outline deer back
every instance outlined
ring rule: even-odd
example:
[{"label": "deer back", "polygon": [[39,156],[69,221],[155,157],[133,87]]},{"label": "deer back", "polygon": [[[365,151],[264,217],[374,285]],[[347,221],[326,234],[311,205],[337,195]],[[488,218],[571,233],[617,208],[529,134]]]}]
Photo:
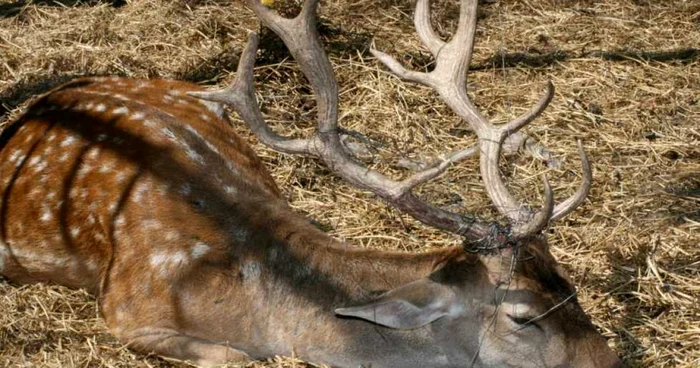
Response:
[{"label": "deer back", "polygon": [[233,130],[221,106],[187,96],[184,92],[200,89],[193,84],[163,80],[136,80],[117,78],[88,78],[74,81],[42,96],[2,134],[0,155],[2,243],[2,273],[23,276],[29,281],[50,280],[65,285],[96,290],[115,249],[113,244],[122,244],[121,252],[151,258],[151,263],[164,266],[162,272],[168,272],[168,266],[206,255],[217,241],[222,241],[218,219],[210,215],[241,198],[280,198],[279,190],[255,153]]}]

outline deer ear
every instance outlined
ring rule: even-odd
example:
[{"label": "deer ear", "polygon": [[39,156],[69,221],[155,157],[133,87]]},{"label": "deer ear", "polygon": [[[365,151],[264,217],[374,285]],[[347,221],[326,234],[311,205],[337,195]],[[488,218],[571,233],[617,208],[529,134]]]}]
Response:
[{"label": "deer ear", "polygon": [[421,279],[399,287],[384,294],[375,300],[364,305],[346,308],[339,308],[335,310],[336,315],[359,318],[384,326],[397,329],[411,329],[420,327],[430,323],[448,314],[455,301],[455,294],[450,288],[428,279]]}]

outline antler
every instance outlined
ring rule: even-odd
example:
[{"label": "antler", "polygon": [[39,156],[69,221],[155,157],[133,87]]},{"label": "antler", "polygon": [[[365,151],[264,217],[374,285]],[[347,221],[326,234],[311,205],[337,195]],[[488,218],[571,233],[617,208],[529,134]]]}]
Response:
[{"label": "antler", "polygon": [[[254,33],[250,35],[239,64],[236,79],[229,87],[219,91],[189,93],[195,97],[223,103],[232,106],[263,143],[281,152],[314,156],[323,160],[331,170],[353,185],[366,189],[427,225],[475,239],[481,239],[491,234],[493,225],[476,221],[473,217],[449,212],[421,201],[412,191],[415,187],[440,175],[452,164],[469,155],[458,152],[436,164],[401,181],[396,181],[357,162],[343,149],[337,124],[338,116],[338,88],[333,69],[317,36],[315,11],[319,0],[306,0],[299,14],[293,19],[283,18],[261,4],[259,0],[246,0],[249,6],[263,22],[282,39],[314,90],[318,111],[317,119],[318,131],[307,139],[292,139],[278,135],[267,126],[258,106],[253,87],[253,66],[259,38]],[[476,0],[471,4],[463,0],[459,29],[453,40],[446,44],[436,37],[429,24],[429,1],[419,0],[416,16],[416,27],[421,38],[438,60],[438,66],[432,73],[418,73],[406,70],[392,58],[375,50],[371,51],[398,75],[406,79],[426,84],[435,88],[455,112],[470,123],[479,136],[481,155],[481,170],[490,196],[501,212],[508,215],[515,223],[513,234],[517,236],[536,233],[542,230],[553,216],[563,216],[583,201],[587,192],[590,180],[570,199],[554,208],[551,190],[544,178],[546,199],[544,209],[534,216],[526,216],[506,189],[498,172],[497,162],[504,139],[528,123],[542,111],[552,97],[553,89],[550,83],[547,95],[533,111],[503,126],[493,127],[476,110],[468,99],[464,77],[470,60],[474,33]],[[585,167],[587,162],[582,152]]]},{"label": "antler", "polygon": [[452,110],[463,119],[468,122],[479,138],[480,152],[480,169],[489,196],[499,211],[516,224],[513,232],[524,235],[540,231],[548,222],[562,217],[580,205],[587,195],[592,181],[590,165],[580,142],[578,144],[582,162],[583,182],[574,195],[551,209],[552,194],[547,181],[543,178],[545,193],[545,204],[540,212],[534,216],[510,194],[499,173],[498,162],[503,144],[506,138],[534,120],[548,105],[554,95],[554,86],[550,81],[546,87],[546,93],[530,111],[505,124],[497,126],[493,125],[478,111],[469,98],[466,89],[466,74],[472,55],[476,25],[478,0],[461,0],[458,29],[452,39],[446,43],[437,37],[430,24],[430,0],[418,0],[414,21],[417,32],[422,42],[430,51],[436,59],[436,68],[428,73],[417,72],[407,70],[392,57],[382,52],[372,49],[371,52],[396,75],[403,79],[423,84],[436,90]]}]

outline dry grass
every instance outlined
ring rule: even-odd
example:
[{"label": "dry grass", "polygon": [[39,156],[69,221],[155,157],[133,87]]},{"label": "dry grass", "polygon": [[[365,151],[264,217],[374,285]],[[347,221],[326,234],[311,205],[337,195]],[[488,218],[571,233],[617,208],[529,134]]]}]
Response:
[{"label": "dry grass", "polygon": [[[502,167],[515,193],[535,204],[540,203],[537,174],[547,172],[560,198],[575,190],[579,171],[574,141],[581,137],[593,162],[595,184],[588,201],[579,210],[552,226],[549,236],[555,256],[570,270],[583,304],[618,353],[633,367],[700,367],[700,136],[700,50],[700,4],[697,0],[484,1],[469,88],[478,106],[495,121],[504,121],[527,109],[537,100],[547,79],[553,80],[558,90],[549,110],[527,130],[565,161],[561,170],[552,170],[526,156],[509,159]],[[117,8],[109,1],[36,1],[20,8],[15,1],[0,0],[0,112],[6,120],[21,110],[22,101],[76,75],[113,74],[140,77],[171,77],[205,83],[229,81],[247,32],[260,28],[247,9],[231,1],[131,1]],[[374,166],[402,175],[392,164],[396,158],[428,156],[474,142],[474,137],[430,90],[400,82],[388,74],[366,51],[373,35],[378,49],[388,50],[415,68],[430,68],[428,55],[413,35],[411,20],[413,1],[393,0],[327,1],[322,6],[322,31],[342,86],[342,126],[362,133],[380,143],[380,151],[372,160]],[[0,366],[53,366],[164,367],[182,365],[129,352],[107,333],[94,299],[83,292],[48,285],[18,286],[0,281]],[[316,219],[335,236],[360,246],[414,251],[456,243],[457,239],[421,226],[364,193],[349,187],[312,160],[276,154],[251,139],[294,207]],[[267,117],[281,131],[299,135],[311,128],[312,101],[293,62],[287,61],[274,40],[266,39],[258,66],[258,89]],[[441,204],[489,217],[494,215],[481,185],[475,161],[466,161],[439,180],[423,187],[423,195]],[[457,9],[453,0],[435,4],[435,16],[445,20],[438,29],[443,35],[453,30]],[[305,366],[300,362],[286,358],[253,365],[276,367]],[[251,137],[242,125],[239,132]]]}]

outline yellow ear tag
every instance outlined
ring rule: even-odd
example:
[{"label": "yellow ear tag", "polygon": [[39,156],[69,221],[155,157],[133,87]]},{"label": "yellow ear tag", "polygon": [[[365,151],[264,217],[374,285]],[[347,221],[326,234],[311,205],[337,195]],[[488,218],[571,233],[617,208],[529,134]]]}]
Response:
[{"label": "yellow ear tag", "polygon": [[274,6],[274,0],[261,0],[261,4],[262,4],[267,7],[270,8]]}]

